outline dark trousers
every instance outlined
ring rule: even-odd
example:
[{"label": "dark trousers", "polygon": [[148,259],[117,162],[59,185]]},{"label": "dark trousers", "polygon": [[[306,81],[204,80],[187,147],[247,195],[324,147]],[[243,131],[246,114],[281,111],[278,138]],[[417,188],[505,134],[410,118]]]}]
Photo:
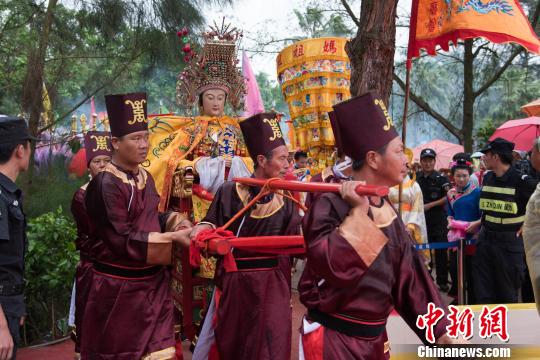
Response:
[{"label": "dark trousers", "polygon": [[[440,286],[446,286],[448,283],[448,249],[441,249],[439,250],[434,250],[435,256],[436,282]],[[428,234],[428,242],[431,243],[447,242],[447,236],[446,231],[442,231],[432,234]]]},{"label": "dark trousers", "polygon": [[473,276],[476,302],[480,304],[489,304],[516,303],[518,300],[518,291],[521,286],[525,270],[524,251],[523,240],[517,237],[515,232],[493,232],[482,229],[479,235],[477,246],[477,250],[473,267],[474,271]]},{"label": "dark trousers", "polygon": [[533,289],[532,284],[532,280],[531,280],[527,264],[525,261],[525,270],[524,279],[522,283],[521,291],[522,301],[525,303],[534,303],[535,301]]}]

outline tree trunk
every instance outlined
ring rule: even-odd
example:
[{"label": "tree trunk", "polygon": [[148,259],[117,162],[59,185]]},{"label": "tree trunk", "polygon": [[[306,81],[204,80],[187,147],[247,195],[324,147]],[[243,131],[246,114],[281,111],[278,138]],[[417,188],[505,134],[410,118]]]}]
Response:
[{"label": "tree trunk", "polygon": [[360,23],[356,37],[347,43],[346,48],[351,64],[351,96],[360,95],[368,91],[375,91],[387,104],[391,92],[393,75],[393,65],[395,48],[396,16],[397,0],[362,0],[361,5]]},{"label": "tree trunk", "polygon": [[[37,48],[31,47],[29,50],[27,62],[27,70],[23,87],[22,104],[25,111],[28,115],[28,123],[29,131],[32,135],[37,136],[41,112],[43,111],[43,92],[44,76],[45,58],[49,40],[49,35],[52,24],[54,11],[57,4],[57,0],[49,0],[43,24],[41,28],[37,24],[35,31],[39,32],[39,42]],[[21,184],[23,192],[29,193],[30,185],[32,181],[34,168],[34,161],[35,143],[32,141],[32,153],[28,170],[27,181]]]},{"label": "tree trunk", "polygon": [[39,33],[39,42],[37,48],[31,48],[29,51],[27,67],[27,71],[24,84],[23,93],[23,107],[29,116],[29,130],[32,135],[37,135],[39,123],[40,115],[43,109],[43,94],[44,74],[45,58],[49,40],[49,36],[53,19],[54,11],[57,4],[57,0],[49,0],[42,27],[37,29]]},{"label": "tree trunk", "polygon": [[462,130],[464,143],[463,144],[466,152],[472,152],[473,146],[473,141],[472,137],[473,133],[474,115],[474,104],[475,100],[473,86],[474,81],[473,62],[473,39],[465,40],[464,49],[464,84],[463,117]]}]

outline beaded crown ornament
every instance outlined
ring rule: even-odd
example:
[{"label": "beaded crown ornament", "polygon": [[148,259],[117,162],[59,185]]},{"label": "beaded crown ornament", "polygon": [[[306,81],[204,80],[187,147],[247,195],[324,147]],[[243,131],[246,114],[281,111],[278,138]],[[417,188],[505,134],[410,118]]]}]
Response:
[{"label": "beaded crown ornament", "polygon": [[243,109],[243,103],[246,90],[245,80],[238,66],[237,47],[242,36],[242,32],[237,28],[225,23],[224,18],[220,27],[214,22],[209,31],[203,33],[204,42],[200,54],[196,53],[190,46],[188,42],[186,29],[179,31],[178,36],[182,38],[185,45],[183,49],[185,56],[186,67],[178,76],[176,88],[176,99],[179,106],[190,109],[197,103],[200,95],[205,91],[211,89],[222,89],[227,95],[227,100],[235,112]]}]

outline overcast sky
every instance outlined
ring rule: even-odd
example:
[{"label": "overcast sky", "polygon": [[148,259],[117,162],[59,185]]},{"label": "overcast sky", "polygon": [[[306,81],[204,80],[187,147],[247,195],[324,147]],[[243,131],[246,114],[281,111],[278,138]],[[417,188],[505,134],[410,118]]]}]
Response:
[{"label": "overcast sky", "polygon": [[[305,9],[308,0],[235,0],[233,6],[215,6],[204,8],[203,12],[209,25],[214,21],[221,23],[223,16],[233,25],[243,30],[244,36],[241,47],[252,51],[256,45],[255,39],[259,38],[263,41],[270,41],[272,36],[276,39],[286,38],[300,34],[297,19],[293,11],[295,9]],[[276,79],[275,53],[254,54],[249,52],[254,72],[266,72],[272,79]],[[400,0],[398,4],[398,17],[409,17],[410,7],[411,0]],[[408,29],[398,28],[397,41],[397,46],[407,46]],[[360,0],[349,0],[349,4],[358,17],[360,10]],[[331,0],[326,2],[334,8],[341,8],[341,1]],[[284,47],[279,45],[276,50]]]}]

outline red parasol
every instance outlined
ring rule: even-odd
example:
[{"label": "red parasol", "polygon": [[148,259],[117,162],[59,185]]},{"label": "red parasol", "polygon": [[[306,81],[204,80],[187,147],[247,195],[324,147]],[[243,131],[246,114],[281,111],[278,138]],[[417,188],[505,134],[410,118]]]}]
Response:
[{"label": "red parasol", "polygon": [[536,138],[540,136],[540,117],[529,117],[529,118],[513,120],[508,121],[499,126],[492,136],[490,137],[490,141],[498,137],[500,137],[512,142],[515,144],[515,150],[527,151],[531,150],[533,142]]}]

